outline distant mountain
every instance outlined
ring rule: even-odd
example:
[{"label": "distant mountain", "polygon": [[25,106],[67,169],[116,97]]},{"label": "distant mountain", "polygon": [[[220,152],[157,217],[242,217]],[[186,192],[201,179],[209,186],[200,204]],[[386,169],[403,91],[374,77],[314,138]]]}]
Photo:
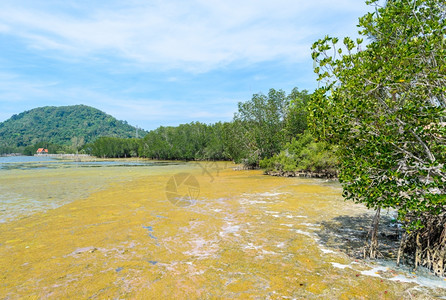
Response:
[{"label": "distant mountain", "polygon": [[[136,128],[130,125],[125,121],[120,121],[113,117],[95,108],[84,105],[75,105],[73,106],[63,106],[59,107],[49,106],[37,108],[14,115],[9,119],[0,124],[0,146],[9,147],[21,147],[35,144],[39,142],[45,142],[63,145],[70,145],[73,137],[79,138],[83,138],[86,143],[93,141],[98,137],[103,136],[109,136],[125,138],[136,137]],[[139,131],[140,136],[146,132]]]}]

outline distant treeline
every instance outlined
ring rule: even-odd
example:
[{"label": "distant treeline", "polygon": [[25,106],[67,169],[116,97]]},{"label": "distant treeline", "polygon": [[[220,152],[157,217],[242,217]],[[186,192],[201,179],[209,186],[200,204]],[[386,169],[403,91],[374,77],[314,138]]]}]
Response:
[{"label": "distant treeline", "polygon": [[220,122],[209,125],[198,122],[194,122],[187,124],[183,124],[176,127],[160,127],[155,130],[149,132],[141,142],[139,156],[155,159],[178,160],[227,160],[231,159],[229,154],[225,145],[226,138],[226,127],[230,124]]},{"label": "distant treeline", "polygon": [[311,96],[306,90],[300,91],[295,87],[288,96],[284,91],[271,89],[267,95],[261,94],[255,94],[250,101],[240,103],[232,121],[209,124],[194,122],[173,127],[160,127],[151,131],[142,139],[128,139],[109,137],[102,137],[82,148],[83,152],[99,157],[117,158],[122,157],[142,157],[154,159],[169,160],[231,160],[237,163],[243,163],[246,167],[253,168],[261,166],[269,171],[284,171],[301,170],[312,171],[335,170],[337,165],[335,149],[324,144],[315,142],[311,135],[306,133],[307,125],[307,104]]},{"label": "distant treeline", "polygon": [[70,146],[63,145],[46,142],[38,142],[28,146],[19,146],[21,147],[13,146],[0,146],[0,154],[6,154],[19,153],[30,156],[36,154],[37,149],[42,148],[48,149],[48,152],[52,154],[63,153],[76,153],[76,149]]},{"label": "distant treeline", "polygon": [[142,138],[128,138],[105,136],[97,138],[90,142],[81,135],[73,135],[69,144],[60,144],[49,141],[43,141],[19,148],[4,146],[0,148],[0,153],[8,153],[21,152],[26,155],[34,155],[38,148],[47,148],[49,153],[82,153],[104,158],[140,157],[163,160],[231,160],[237,163],[241,163],[250,168],[262,167],[269,171],[311,170],[316,171],[335,168],[337,163],[334,150],[323,144],[315,142],[311,135],[307,133],[307,104],[311,96],[306,90],[300,91],[296,87],[288,95],[282,90],[270,89],[267,95],[263,94],[254,94],[251,100],[238,103],[238,109],[231,122],[219,122],[212,124],[207,124],[196,122],[167,127],[163,126],[149,132]]},{"label": "distant treeline", "polygon": [[103,137],[99,137],[95,142],[85,145],[82,152],[93,155],[98,157],[109,158],[137,157],[139,156],[139,150],[141,143],[141,139],[131,138]]},{"label": "distant treeline", "polygon": [[307,91],[299,91],[296,87],[288,96],[284,91],[271,89],[267,95],[255,94],[250,101],[239,103],[237,112],[231,122],[208,124],[194,122],[173,127],[160,127],[151,131],[142,139],[100,138],[84,147],[86,152],[99,157],[143,157],[155,159],[176,160],[232,160],[238,163],[244,163],[249,166],[258,166],[261,159],[269,158],[280,152],[285,144],[304,132],[307,127],[307,113],[305,107],[310,96]]}]

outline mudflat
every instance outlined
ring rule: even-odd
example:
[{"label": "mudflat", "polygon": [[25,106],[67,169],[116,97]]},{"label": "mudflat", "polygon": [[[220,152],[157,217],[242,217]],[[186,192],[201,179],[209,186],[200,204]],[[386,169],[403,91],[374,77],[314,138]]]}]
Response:
[{"label": "mudflat", "polygon": [[[266,176],[260,171],[235,171],[231,163],[202,162],[151,166],[114,166],[90,168],[79,167],[0,170],[2,174],[0,181],[3,198],[3,221],[0,225],[0,298],[13,299],[26,297],[47,298],[120,298],[159,299],[164,298],[187,299],[232,298],[307,299],[393,299],[397,298],[434,299],[446,293],[446,280],[424,278],[390,266],[359,260],[347,255],[348,250],[330,241],[352,238],[348,230],[338,232],[332,228],[349,225],[338,221],[344,219],[355,219],[374,214],[361,206],[342,200],[340,185],[336,182],[318,179],[284,178]],[[327,237],[327,230],[333,230],[333,235]],[[365,221],[363,231],[368,229]]]}]

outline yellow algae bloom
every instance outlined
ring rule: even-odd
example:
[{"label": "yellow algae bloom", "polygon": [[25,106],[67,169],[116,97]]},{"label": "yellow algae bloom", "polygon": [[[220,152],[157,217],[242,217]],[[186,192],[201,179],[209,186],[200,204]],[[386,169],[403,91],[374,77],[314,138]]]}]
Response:
[{"label": "yellow algae bloom", "polygon": [[426,295],[422,290],[410,289],[414,284],[397,282],[372,276],[356,276],[361,272],[371,268],[365,263],[357,263],[321,238],[325,226],[336,223],[335,219],[344,216],[361,216],[368,212],[364,207],[342,201],[340,184],[321,180],[271,177],[263,175],[261,171],[234,171],[232,163],[208,163],[202,162],[159,167],[74,168],[39,170],[37,175],[33,170],[10,171],[4,174],[1,184],[20,197],[22,205],[35,194],[57,204],[53,209],[50,205],[25,213],[20,210],[12,219],[0,224],[0,264],[2,268],[0,291],[2,298],[84,298],[177,299],[253,298],[282,299],[288,298],[349,299],[365,298],[376,299],[408,297],[409,288],[412,296],[421,298]]}]

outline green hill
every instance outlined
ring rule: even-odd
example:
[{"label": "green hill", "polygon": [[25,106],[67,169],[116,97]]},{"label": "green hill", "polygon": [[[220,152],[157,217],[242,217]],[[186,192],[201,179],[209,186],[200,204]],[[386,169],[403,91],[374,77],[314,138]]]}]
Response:
[{"label": "green hill", "polygon": [[109,136],[125,138],[135,137],[136,133],[136,128],[128,124],[124,121],[120,121],[109,115],[95,108],[84,105],[76,105],[72,106],[63,106],[59,107],[49,106],[37,108],[14,115],[9,119],[0,124],[0,148],[18,148],[36,144],[42,142],[69,146],[72,142],[72,138],[83,138],[86,143],[91,142],[101,136]]}]

